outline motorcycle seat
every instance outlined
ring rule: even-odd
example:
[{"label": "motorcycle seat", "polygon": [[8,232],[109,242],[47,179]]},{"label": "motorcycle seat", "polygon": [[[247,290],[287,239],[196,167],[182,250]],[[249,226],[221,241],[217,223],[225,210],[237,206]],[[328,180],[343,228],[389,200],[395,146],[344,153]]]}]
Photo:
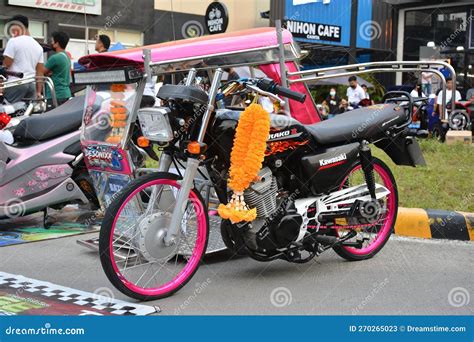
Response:
[{"label": "motorcycle seat", "polygon": [[39,142],[49,140],[71,132],[80,128],[82,121],[82,115],[84,108],[85,95],[82,96],[74,97],[63,104],[43,114],[31,116],[22,120],[15,129],[13,133],[15,140],[19,142]]},{"label": "motorcycle seat", "polygon": [[348,143],[356,141],[366,140],[370,141],[382,136],[387,129],[395,125],[399,125],[407,121],[407,115],[403,107],[396,104],[381,104],[357,109],[345,113],[336,115],[335,117],[315,124],[305,125],[306,130],[314,137],[315,141],[321,145],[329,145],[341,143]]}]

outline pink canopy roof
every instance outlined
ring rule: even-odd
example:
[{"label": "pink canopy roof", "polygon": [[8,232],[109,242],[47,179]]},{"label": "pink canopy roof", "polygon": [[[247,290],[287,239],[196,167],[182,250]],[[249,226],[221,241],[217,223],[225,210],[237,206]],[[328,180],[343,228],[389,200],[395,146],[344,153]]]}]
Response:
[{"label": "pink canopy roof", "polygon": [[[258,28],[234,32],[200,37],[151,45],[135,48],[99,54],[93,54],[80,58],[79,63],[90,69],[99,68],[121,67],[131,65],[139,66],[143,65],[143,49],[147,48],[151,50],[151,61],[155,63],[192,58],[197,58],[212,55],[226,54],[235,52],[262,48],[274,46],[278,44],[276,32],[276,28]],[[292,36],[289,31],[283,30],[283,44],[292,43]]]}]

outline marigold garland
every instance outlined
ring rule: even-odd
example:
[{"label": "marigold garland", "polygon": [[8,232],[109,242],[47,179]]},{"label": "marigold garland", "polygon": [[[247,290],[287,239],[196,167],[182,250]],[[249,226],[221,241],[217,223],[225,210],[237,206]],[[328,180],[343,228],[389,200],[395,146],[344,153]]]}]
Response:
[{"label": "marigold garland", "polygon": [[237,223],[243,221],[253,221],[256,217],[257,213],[255,208],[249,209],[244,200],[243,194],[245,189],[249,187],[251,182],[257,178],[258,174],[265,156],[266,144],[270,129],[270,121],[269,114],[259,104],[252,104],[243,112],[239,120],[237,127],[231,154],[231,164],[228,185],[234,193],[231,199],[227,205],[220,205],[218,209],[219,215],[225,219],[230,219],[232,223]]}]

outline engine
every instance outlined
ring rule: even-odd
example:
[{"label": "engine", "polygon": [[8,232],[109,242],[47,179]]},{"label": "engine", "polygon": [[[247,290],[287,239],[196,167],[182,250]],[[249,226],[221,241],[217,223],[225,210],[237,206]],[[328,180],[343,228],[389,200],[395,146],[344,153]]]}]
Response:
[{"label": "engine", "polygon": [[249,207],[257,209],[257,218],[252,223],[250,230],[245,234],[246,240],[253,248],[257,249],[272,250],[285,247],[297,239],[302,222],[301,216],[297,213],[292,200],[288,197],[279,195],[277,180],[268,167],[261,169],[258,175],[259,181],[251,185],[244,193],[245,202]]},{"label": "engine", "polygon": [[257,218],[268,217],[274,213],[277,209],[277,194],[278,188],[276,178],[272,175],[272,171],[267,167],[261,169],[258,175],[259,181],[251,185],[244,193],[245,202],[251,207],[257,209]]}]

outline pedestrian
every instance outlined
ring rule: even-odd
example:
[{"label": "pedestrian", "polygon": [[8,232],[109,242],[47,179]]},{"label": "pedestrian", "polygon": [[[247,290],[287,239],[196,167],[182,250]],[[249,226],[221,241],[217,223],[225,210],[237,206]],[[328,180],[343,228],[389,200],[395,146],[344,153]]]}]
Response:
[{"label": "pedestrian", "polygon": [[[44,74],[52,79],[54,85],[58,106],[65,102],[71,97],[70,84],[70,76],[71,62],[69,57],[65,50],[69,41],[69,37],[67,33],[60,31],[52,32],[51,45],[55,53],[47,59],[44,69]],[[52,98],[50,90],[46,89],[46,96],[48,104],[48,108],[52,106]]]},{"label": "pedestrian", "polygon": [[365,92],[364,91],[360,85],[358,84],[356,76],[350,76],[348,80],[349,84],[346,95],[350,106],[356,108],[358,107],[360,102],[366,98]]},{"label": "pedestrian", "polygon": [[422,103],[420,101],[416,101],[417,97],[418,98],[426,97],[426,95],[422,90],[422,84],[417,84],[411,92],[410,95],[415,101],[413,102],[416,104]]},{"label": "pedestrian", "polygon": [[103,34],[97,36],[95,44],[95,51],[99,53],[102,53],[107,52],[110,46],[111,42],[109,36]]},{"label": "pedestrian", "polygon": [[422,92],[428,96],[432,94],[432,80],[433,74],[430,72],[422,72],[421,75],[421,82]]},{"label": "pedestrian", "polygon": [[[43,76],[43,66],[44,60],[43,53],[43,49],[39,43],[29,35],[29,20],[26,16],[20,15],[15,15],[7,22],[16,22],[18,27],[16,31],[17,35],[9,39],[3,53],[3,66],[10,71],[23,73],[25,79],[34,75],[38,77]],[[11,103],[19,102],[24,98],[34,98],[36,93],[36,97],[41,97],[42,83],[37,81],[35,89],[35,83],[30,83],[4,89],[3,93],[6,100]],[[11,81],[17,80],[18,78],[10,76],[8,80]]]},{"label": "pedestrian", "polygon": [[347,100],[342,98],[339,104],[338,110],[338,114],[341,114],[349,110],[349,104]]},{"label": "pedestrian", "polygon": [[369,93],[367,85],[363,84],[361,86],[364,91],[366,98],[364,99],[368,100],[368,105],[374,105],[374,101],[370,99],[372,98],[371,97]]},{"label": "pedestrian", "polygon": [[[449,79],[446,79],[446,105],[449,105],[451,101],[453,94],[453,82],[451,78],[447,78]],[[443,119],[445,116],[445,108],[443,108],[442,103],[443,95],[443,91],[441,90],[438,95],[437,98],[437,103],[439,111],[437,112],[440,114],[440,118]],[[456,92],[455,97],[455,101],[460,101],[462,98],[460,93],[457,89]]]},{"label": "pedestrian", "polygon": [[329,118],[333,117],[334,115],[339,114],[339,104],[341,100],[337,94],[336,88],[332,87],[328,95],[324,101],[323,102],[323,106],[327,107],[328,109],[327,113]]}]

